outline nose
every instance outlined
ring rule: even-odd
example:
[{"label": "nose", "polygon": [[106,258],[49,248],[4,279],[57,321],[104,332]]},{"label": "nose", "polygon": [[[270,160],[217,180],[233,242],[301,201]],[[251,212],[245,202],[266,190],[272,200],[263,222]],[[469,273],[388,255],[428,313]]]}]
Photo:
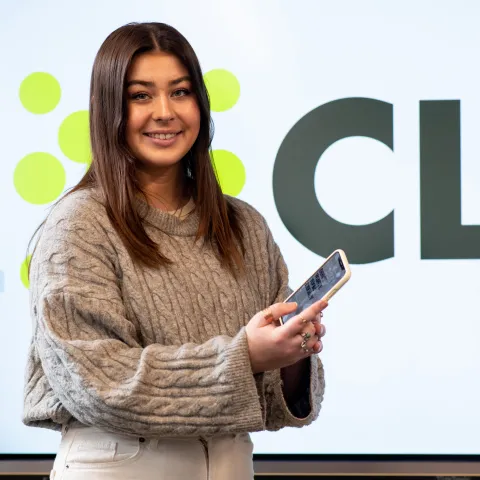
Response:
[{"label": "nose", "polygon": [[168,122],[174,118],[174,114],[170,100],[169,95],[159,95],[153,104],[153,109],[152,116],[155,121]]}]

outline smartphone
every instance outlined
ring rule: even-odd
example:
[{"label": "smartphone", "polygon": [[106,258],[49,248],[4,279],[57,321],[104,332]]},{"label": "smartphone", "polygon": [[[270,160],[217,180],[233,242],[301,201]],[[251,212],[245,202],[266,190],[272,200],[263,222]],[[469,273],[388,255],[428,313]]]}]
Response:
[{"label": "smartphone", "polygon": [[323,299],[328,301],[351,277],[351,272],[345,252],[339,249],[334,251],[316,271],[294,292],[284,302],[298,302],[298,307],[296,311],[281,318],[280,321],[283,324],[296,315],[297,315],[314,303]]}]

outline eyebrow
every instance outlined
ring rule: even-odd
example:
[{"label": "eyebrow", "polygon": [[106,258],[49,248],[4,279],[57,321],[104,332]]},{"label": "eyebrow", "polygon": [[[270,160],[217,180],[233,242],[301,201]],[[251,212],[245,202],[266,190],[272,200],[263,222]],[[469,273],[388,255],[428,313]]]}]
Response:
[{"label": "eyebrow", "polygon": [[[127,88],[134,85],[140,85],[148,88],[152,88],[155,87],[155,83],[151,81],[147,81],[134,79],[127,82]],[[186,81],[191,81],[191,77],[189,75],[185,75],[185,76],[180,77],[169,82],[169,86],[173,86],[183,82]]]}]

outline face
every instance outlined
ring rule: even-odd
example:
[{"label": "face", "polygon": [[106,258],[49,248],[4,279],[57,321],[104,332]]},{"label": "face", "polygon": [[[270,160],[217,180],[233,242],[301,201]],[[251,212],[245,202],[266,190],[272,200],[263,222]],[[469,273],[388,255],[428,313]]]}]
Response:
[{"label": "face", "polygon": [[139,168],[148,172],[154,172],[180,168],[180,161],[192,147],[198,135],[200,127],[200,113],[187,69],[183,65],[175,56],[162,52],[149,52],[136,57],[127,75],[127,94],[128,115],[126,129],[127,144],[139,163]]}]

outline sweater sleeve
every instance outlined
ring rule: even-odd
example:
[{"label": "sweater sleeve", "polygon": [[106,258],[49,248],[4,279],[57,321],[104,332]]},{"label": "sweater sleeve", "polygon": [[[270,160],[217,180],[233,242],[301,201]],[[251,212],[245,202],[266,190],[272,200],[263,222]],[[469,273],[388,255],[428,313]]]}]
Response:
[{"label": "sweater sleeve", "polygon": [[[302,403],[310,406],[305,417],[301,418],[296,417],[289,408],[283,394],[283,383],[281,377],[280,370],[265,372],[262,377],[256,377],[257,385],[265,412],[266,429],[272,431],[278,430],[284,427],[301,427],[310,424],[318,417],[323,399],[325,385],[323,365],[317,354],[310,357],[310,380],[309,387],[305,394],[309,398],[303,399]],[[282,302],[287,298],[291,291],[288,285],[288,270],[279,248],[265,222],[265,227],[267,231],[267,243],[270,277],[270,304]]]},{"label": "sweater sleeve", "polygon": [[252,432],[264,429],[263,414],[250,364],[245,329],[241,329],[235,337],[217,336],[202,344],[185,344],[179,347],[151,344],[144,348],[140,345],[134,324],[127,317],[121,291],[121,274],[118,270],[117,253],[101,225],[93,219],[57,219],[46,224],[31,264],[31,301],[34,320],[34,343],[42,368],[54,395],[68,412],[81,423],[131,435],[210,435],[218,433]]}]

